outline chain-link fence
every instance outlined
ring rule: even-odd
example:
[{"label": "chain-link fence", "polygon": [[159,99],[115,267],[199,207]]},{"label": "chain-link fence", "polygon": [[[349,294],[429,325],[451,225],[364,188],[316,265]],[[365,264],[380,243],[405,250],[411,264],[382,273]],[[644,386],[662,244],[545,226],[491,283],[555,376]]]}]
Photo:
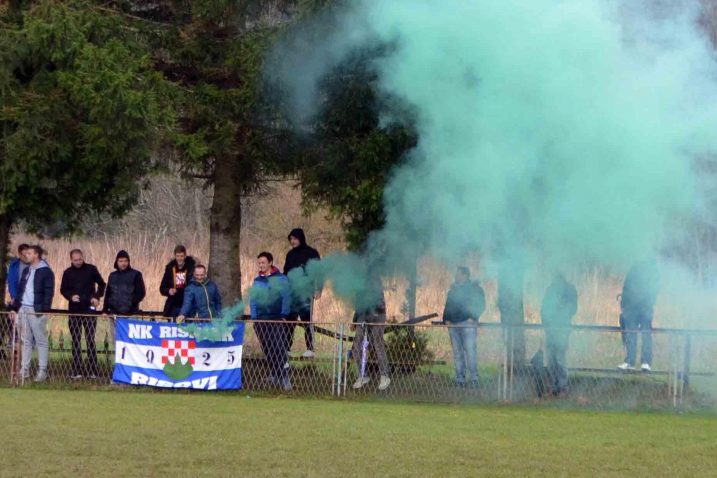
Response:
[{"label": "chain-link fence", "polygon": [[[559,405],[575,405],[596,408],[717,408],[717,331],[655,330],[649,335],[637,334],[639,360],[643,341],[651,339],[650,371],[643,371],[638,367],[621,371],[617,366],[625,360],[625,332],[616,327],[578,326],[568,329],[546,329],[537,325],[505,327],[494,323],[447,326],[443,324],[375,324],[315,323],[276,321],[248,321],[245,330],[242,363],[242,389],[252,392],[355,398],[367,397],[440,402],[542,402]],[[40,316],[25,311],[13,322],[6,313],[0,314],[0,386],[34,386],[37,379],[51,386],[96,387],[110,385],[115,359],[113,317],[53,314]]]}]

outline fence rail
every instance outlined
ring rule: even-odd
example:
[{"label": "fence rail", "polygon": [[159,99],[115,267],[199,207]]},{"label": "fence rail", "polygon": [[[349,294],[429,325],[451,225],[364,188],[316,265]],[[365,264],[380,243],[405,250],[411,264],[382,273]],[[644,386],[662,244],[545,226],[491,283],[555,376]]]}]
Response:
[{"label": "fence rail", "polygon": [[[243,389],[248,392],[283,393],[352,398],[375,397],[390,399],[444,402],[544,402],[600,408],[686,408],[715,409],[717,405],[717,330],[654,329],[651,334],[654,354],[650,373],[618,370],[616,366],[624,359],[623,334],[639,331],[623,331],[619,327],[575,326],[568,329],[546,329],[538,325],[506,326],[494,323],[450,327],[442,323],[378,324],[359,324],[358,328],[342,322],[311,324],[309,337],[302,322],[268,322],[283,336],[276,344],[291,351],[283,363],[289,383],[278,381],[272,352],[262,345],[257,334],[262,332],[262,322],[249,321],[245,330],[242,364]],[[46,334],[48,349],[46,386],[96,387],[110,384],[115,358],[113,316],[71,316],[66,313],[47,314]],[[32,386],[39,372],[37,347],[33,348],[29,368],[22,370],[23,336],[26,344],[42,336],[29,337],[18,321],[11,322],[7,313],[0,313],[0,386]],[[457,351],[455,340],[462,334],[469,350]],[[457,356],[466,357],[465,374],[459,375],[463,362]],[[471,350],[475,350],[476,369],[473,373]],[[314,353],[303,356],[309,345]],[[361,340],[353,340],[358,332]]]}]

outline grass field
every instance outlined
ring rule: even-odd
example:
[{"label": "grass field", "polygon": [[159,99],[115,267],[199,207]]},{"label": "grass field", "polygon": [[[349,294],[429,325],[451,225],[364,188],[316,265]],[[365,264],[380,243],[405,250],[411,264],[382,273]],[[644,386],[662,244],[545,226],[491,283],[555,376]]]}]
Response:
[{"label": "grass field", "polygon": [[0,389],[2,413],[0,476],[234,476],[259,477],[304,476],[308,477],[461,476],[714,476],[717,463],[717,417],[686,415],[576,412],[512,407],[479,407],[267,398],[250,398],[245,396],[173,393],[100,392]]}]

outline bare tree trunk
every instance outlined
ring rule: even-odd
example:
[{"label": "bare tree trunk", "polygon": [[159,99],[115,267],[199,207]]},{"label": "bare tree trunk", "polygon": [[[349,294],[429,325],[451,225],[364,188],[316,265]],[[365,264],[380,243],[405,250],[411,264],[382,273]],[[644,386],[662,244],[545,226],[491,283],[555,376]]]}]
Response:
[{"label": "bare tree trunk", "polygon": [[10,241],[10,236],[12,225],[12,219],[6,215],[0,215],[0,291],[2,291],[3,303],[4,301],[7,277],[7,263]]},{"label": "bare tree trunk", "polygon": [[210,248],[209,271],[211,278],[217,284],[227,307],[242,299],[241,286],[240,240],[241,224],[241,191],[242,183],[238,158],[226,157],[218,158],[216,163],[213,201],[211,209],[210,228]]}]

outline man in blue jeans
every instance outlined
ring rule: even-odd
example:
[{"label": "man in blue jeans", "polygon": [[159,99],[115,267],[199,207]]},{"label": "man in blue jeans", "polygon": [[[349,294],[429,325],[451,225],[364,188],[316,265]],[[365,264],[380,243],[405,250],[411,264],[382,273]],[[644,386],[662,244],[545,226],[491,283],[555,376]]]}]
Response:
[{"label": "man in blue jeans", "polygon": [[625,371],[634,370],[637,351],[637,329],[641,331],[642,340],[641,359],[641,371],[646,372],[651,372],[652,354],[652,323],[654,311],[654,307],[659,289],[659,275],[655,259],[636,263],[628,273],[625,280],[621,297],[622,318],[624,322],[624,339],[626,351],[625,361],[617,367]]},{"label": "man in blue jeans", "polygon": [[471,385],[477,385],[478,381],[477,354],[477,325],[480,315],[485,311],[485,295],[481,286],[476,282],[470,280],[470,270],[466,267],[459,267],[457,272],[455,281],[449,290],[443,316],[444,322],[448,324],[455,366],[456,378],[456,383],[463,386],[466,382],[466,367]]}]

